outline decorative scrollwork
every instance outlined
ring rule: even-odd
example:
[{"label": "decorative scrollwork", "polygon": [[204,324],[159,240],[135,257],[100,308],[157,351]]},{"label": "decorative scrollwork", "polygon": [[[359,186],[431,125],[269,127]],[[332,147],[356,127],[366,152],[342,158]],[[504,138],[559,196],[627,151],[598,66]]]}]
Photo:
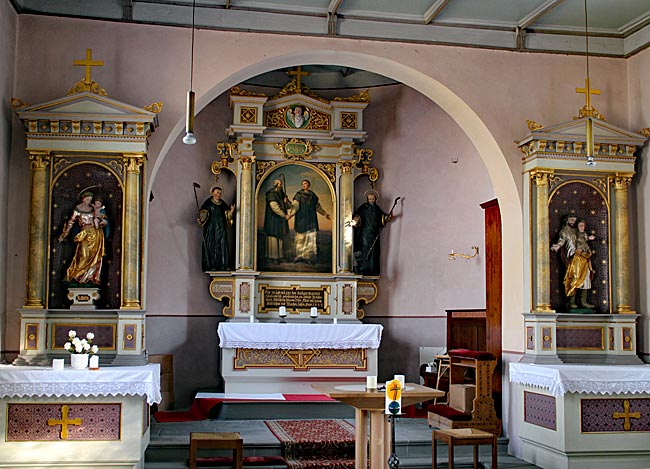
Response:
[{"label": "decorative scrollwork", "polygon": [[288,83],[284,87],[281,91],[270,99],[275,99],[281,97],[300,93],[301,94],[311,97],[325,103],[329,103],[329,101],[317,95],[313,92],[306,86],[302,83],[300,87],[298,87],[296,77]]},{"label": "decorative scrollwork", "polygon": [[572,120],[575,120],[586,117],[592,117],[606,122],[605,118],[595,107],[586,105],[579,109],[578,116],[574,116]]},{"label": "decorative scrollwork", "polygon": [[91,80],[90,85],[86,83],[85,79],[81,79],[75,86],[69,89],[67,93],[67,96],[84,92],[90,92],[104,96],[108,96],[106,90],[102,88],[93,80]]},{"label": "decorative scrollwork", "polygon": [[258,161],[256,167],[256,179],[257,181],[261,180],[262,176],[272,168],[277,165],[277,162],[273,161]]},{"label": "decorative scrollwork", "polygon": [[640,134],[646,137],[650,137],[650,127],[646,127],[639,131]]},{"label": "decorative scrollwork", "polygon": [[607,194],[609,186],[610,180],[609,178],[595,178],[592,180],[594,184],[600,187],[603,192],[603,193]]},{"label": "decorative scrollwork", "polygon": [[114,169],[116,173],[123,177],[124,169],[124,164],[119,160],[112,160],[108,162],[109,166]]},{"label": "decorative scrollwork", "polygon": [[533,131],[541,129],[544,127],[543,125],[536,122],[532,120],[526,120],[527,126],[530,131]]},{"label": "decorative scrollwork", "polygon": [[336,165],[332,163],[318,163],[316,166],[324,172],[325,172],[332,183],[335,183],[336,179]]},{"label": "decorative scrollwork", "polygon": [[53,174],[56,175],[67,166],[72,163],[72,161],[62,157],[58,157],[54,159],[54,160],[52,168],[53,168]]},{"label": "decorative scrollwork", "polygon": [[10,103],[11,106],[14,110],[29,106],[29,104],[18,98],[11,98]]},{"label": "decorative scrollwork", "polygon": [[243,89],[238,86],[233,86],[235,87],[230,88],[230,94],[236,96],[240,96],[261,97],[266,97],[266,95],[259,93],[255,93],[251,91]]},{"label": "decorative scrollwork", "polygon": [[157,114],[161,112],[163,107],[163,103],[161,102],[155,102],[145,107],[144,108],[144,109],[150,112]]},{"label": "decorative scrollwork", "polygon": [[368,90],[366,90],[359,93],[359,94],[348,97],[336,97],[332,99],[332,101],[351,102],[365,102],[369,103],[370,102],[370,98]]}]

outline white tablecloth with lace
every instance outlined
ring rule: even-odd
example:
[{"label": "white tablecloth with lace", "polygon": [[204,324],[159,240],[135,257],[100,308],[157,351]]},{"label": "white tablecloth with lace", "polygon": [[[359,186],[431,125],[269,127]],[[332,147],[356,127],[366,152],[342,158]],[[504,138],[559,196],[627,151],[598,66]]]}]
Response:
[{"label": "white tablecloth with lace", "polygon": [[283,349],[317,349],[321,348],[340,349],[352,349],[357,348],[368,349],[378,349],[380,344],[383,326],[372,324],[301,324],[289,323],[285,324],[273,323],[220,323],[218,329],[221,348]]},{"label": "white tablecloth with lace", "polygon": [[510,382],[546,389],[552,395],[557,397],[569,393],[616,394],[623,394],[650,393],[650,365],[573,365],[569,364],[553,365],[543,365],[520,363],[509,363]]},{"label": "white tablecloth with lace", "polygon": [[162,398],[160,387],[160,364],[149,364],[144,366],[127,366],[103,367],[98,370],[79,370],[67,368],[61,371],[54,370],[50,367],[0,365],[0,398],[46,396],[44,397],[87,396],[146,396],[148,404],[160,403]]}]

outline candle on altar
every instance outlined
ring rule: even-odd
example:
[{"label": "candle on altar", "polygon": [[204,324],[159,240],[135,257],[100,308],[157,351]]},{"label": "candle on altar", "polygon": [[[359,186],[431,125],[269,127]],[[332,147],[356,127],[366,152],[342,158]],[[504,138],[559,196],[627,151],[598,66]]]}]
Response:
[{"label": "candle on altar", "polygon": [[310,317],[312,318],[316,318],[318,316],[318,312],[317,307],[311,307],[310,313]]},{"label": "candle on altar", "polygon": [[279,309],[279,316],[282,317],[286,317],[287,315],[286,307],[284,306],[280,306]]}]

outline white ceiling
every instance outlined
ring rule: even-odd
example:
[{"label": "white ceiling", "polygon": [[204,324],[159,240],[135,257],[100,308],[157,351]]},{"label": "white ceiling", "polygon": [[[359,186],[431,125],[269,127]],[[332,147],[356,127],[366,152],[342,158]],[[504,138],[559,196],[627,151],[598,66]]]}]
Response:
[{"label": "white ceiling", "polygon": [[[221,30],[250,31],[412,42],[527,51],[532,52],[585,53],[585,0],[196,0],[195,23],[197,27]],[[191,26],[192,22],[192,0],[11,0],[18,13],[53,15],[150,24]],[[587,0],[589,43],[589,54],[628,57],[650,45],[650,0]]]}]

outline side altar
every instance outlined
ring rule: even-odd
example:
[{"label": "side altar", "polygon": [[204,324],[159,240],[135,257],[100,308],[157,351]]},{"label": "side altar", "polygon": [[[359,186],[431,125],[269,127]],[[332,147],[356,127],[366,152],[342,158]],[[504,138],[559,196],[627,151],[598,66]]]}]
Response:
[{"label": "side altar", "polygon": [[144,465],[144,454],[150,438],[149,419],[149,405],[161,402],[160,381],[160,367],[157,363],[144,366],[109,367],[96,370],[79,370],[68,368],[59,371],[48,367],[16,366],[0,365],[0,468],[14,469],[18,467],[28,469],[48,467],[122,469],[142,469]]},{"label": "side altar", "polygon": [[143,308],[144,180],[149,138],[157,126],[162,102],[140,108],[114,99],[91,78],[91,67],[103,65],[103,61],[92,59],[92,49],[87,49],[85,60],[75,60],[73,64],[85,67],[85,76],[62,96],[47,102],[31,105],[19,99],[12,99],[12,107],[25,126],[26,154],[31,163],[28,262],[26,300],[20,311],[21,321],[20,354],[14,364],[44,365],[65,354],[63,347],[67,330],[74,329],[84,334],[91,331],[95,333],[103,364],[126,365],[146,364],[144,333],[145,312]]},{"label": "side altar", "polygon": [[222,356],[222,372],[225,382],[225,393],[249,393],[253,390],[261,389],[267,392],[310,394],[316,392],[310,385],[315,382],[327,384],[365,384],[367,375],[377,376],[377,350],[381,342],[382,325],[359,324],[251,323],[221,323],[218,330]]},{"label": "side altar", "polygon": [[515,392],[513,398],[522,419],[519,423],[518,435],[522,440],[525,460],[543,468],[562,469],[587,469],[595,467],[616,467],[622,469],[634,469],[646,467],[650,458],[648,435],[650,429],[650,365],[609,366],[605,365],[540,365],[521,363],[510,363],[510,382],[514,384]]}]

